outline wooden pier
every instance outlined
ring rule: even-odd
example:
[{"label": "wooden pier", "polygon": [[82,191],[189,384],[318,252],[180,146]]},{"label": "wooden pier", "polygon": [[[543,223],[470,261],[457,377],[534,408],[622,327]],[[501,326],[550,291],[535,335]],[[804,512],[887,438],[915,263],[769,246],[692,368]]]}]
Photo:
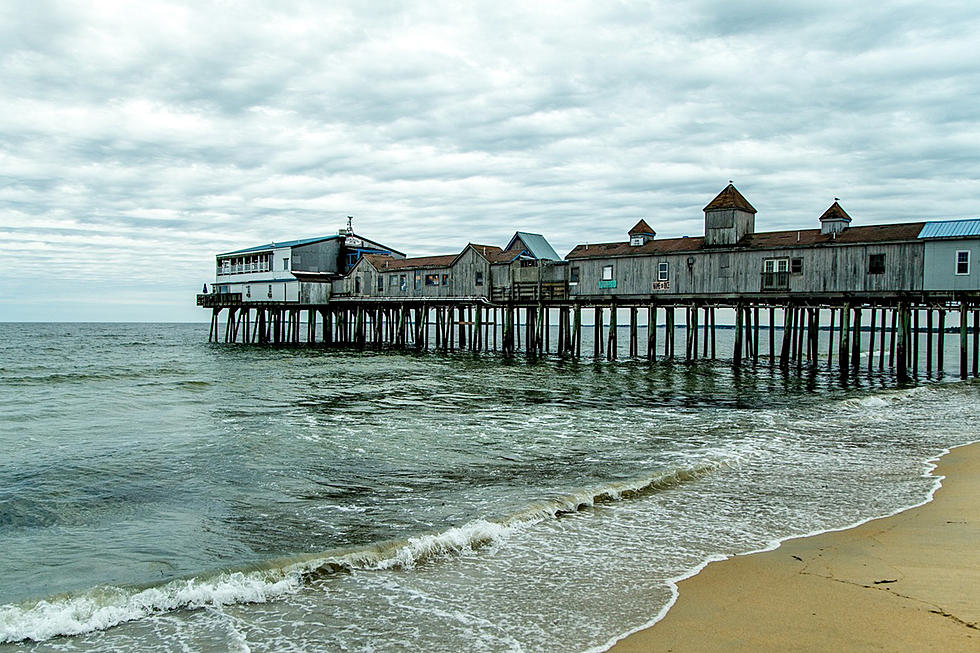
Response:
[{"label": "wooden pier", "polygon": [[[531,302],[492,302],[484,298],[397,299],[336,297],[324,304],[242,302],[240,297],[207,296],[213,299],[209,342],[296,346],[384,347],[449,352],[496,352],[508,356],[583,358],[582,330],[591,329],[591,347],[584,354],[595,360],[615,360],[620,357],[653,362],[729,359],[717,346],[719,328],[734,329],[734,345],[729,357],[733,365],[767,365],[789,371],[832,369],[844,374],[892,370],[901,379],[923,372],[929,375],[946,373],[946,334],[959,334],[957,371],[960,377],[978,376],[980,359],[980,293],[950,293],[946,292],[843,297],[793,296],[739,296],[630,300],[613,297],[580,298]],[[721,325],[716,318],[720,310],[733,319],[733,324]],[[677,332],[682,331],[683,343],[677,344]],[[624,349],[618,341],[628,339]]]}]

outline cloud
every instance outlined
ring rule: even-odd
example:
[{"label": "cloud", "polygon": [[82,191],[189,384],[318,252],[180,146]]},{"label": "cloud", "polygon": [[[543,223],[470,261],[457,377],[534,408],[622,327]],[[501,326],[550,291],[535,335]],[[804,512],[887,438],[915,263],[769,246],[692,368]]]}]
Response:
[{"label": "cloud", "polygon": [[[106,319],[193,319],[192,294],[213,275],[213,254],[261,242],[331,233],[353,214],[358,231],[414,255],[453,252],[470,240],[502,244],[516,228],[543,232],[561,253],[580,242],[617,241],[642,216],[663,236],[700,234],[703,206],[732,178],[759,211],[758,229],[809,227],[837,195],[858,224],[977,215],[980,76],[972,52],[980,14],[970,3],[855,3],[623,2],[458,3],[172,2],[8,3],[0,8],[0,203],[0,319],[43,315],[70,316],[85,299],[104,299]],[[66,286],[77,300],[65,305]]]}]

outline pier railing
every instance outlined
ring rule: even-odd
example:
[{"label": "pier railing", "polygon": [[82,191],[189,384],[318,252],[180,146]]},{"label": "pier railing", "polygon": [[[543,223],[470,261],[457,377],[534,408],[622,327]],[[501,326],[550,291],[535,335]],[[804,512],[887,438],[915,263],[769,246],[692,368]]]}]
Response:
[{"label": "pier railing", "polygon": [[207,293],[207,294],[197,294],[197,305],[202,307],[209,308],[236,306],[242,304],[242,293]]}]

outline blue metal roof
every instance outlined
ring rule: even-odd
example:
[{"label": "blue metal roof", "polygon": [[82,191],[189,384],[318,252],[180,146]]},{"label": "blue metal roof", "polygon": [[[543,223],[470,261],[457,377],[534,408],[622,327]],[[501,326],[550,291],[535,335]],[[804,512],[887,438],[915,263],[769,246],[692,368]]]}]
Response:
[{"label": "blue metal roof", "polygon": [[217,256],[226,256],[266,250],[270,250],[276,248],[289,247],[293,247],[312,243],[340,238],[342,236],[336,235],[319,237],[296,240],[279,242],[275,242],[267,244],[233,251],[220,254]]},{"label": "blue metal roof", "polygon": [[542,235],[518,231],[506,249],[510,250],[514,242],[518,238],[522,241],[532,257],[538,259],[561,261],[562,259]]},{"label": "blue metal roof", "polygon": [[918,235],[919,239],[934,238],[975,237],[980,237],[980,219],[964,219],[960,220],[938,221],[927,221]]}]

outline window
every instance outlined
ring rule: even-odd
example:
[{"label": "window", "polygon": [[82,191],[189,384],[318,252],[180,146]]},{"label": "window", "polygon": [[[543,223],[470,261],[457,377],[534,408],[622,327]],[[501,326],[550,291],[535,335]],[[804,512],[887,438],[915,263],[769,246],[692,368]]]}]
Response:
[{"label": "window", "polygon": [[763,260],[762,283],[762,290],[784,290],[789,289],[790,259],[786,258],[770,258]]},{"label": "window", "polygon": [[442,277],[442,285],[444,286],[448,286],[449,284],[449,274],[443,274]]},{"label": "window", "polygon": [[360,293],[361,291],[361,280],[360,276],[355,276],[355,293]]},{"label": "window", "polygon": [[438,274],[426,274],[425,277],[425,286],[438,286],[440,278]]},{"label": "window", "polygon": [[613,265],[607,265],[602,268],[601,280],[606,281],[613,279]]},{"label": "window", "polygon": [[801,275],[803,272],[803,258],[792,258],[790,261],[790,270],[791,274],[796,275]]},{"label": "window", "polygon": [[669,281],[669,263],[665,262],[658,263],[658,281]]},{"label": "window", "polygon": [[580,268],[576,267],[572,267],[570,270],[570,277],[569,282],[573,284],[579,283],[580,277]]},{"label": "window", "polygon": [[398,276],[396,275],[391,275],[389,285],[391,288],[395,288],[398,284]]},{"label": "window", "polygon": [[415,290],[420,290],[421,288],[421,284],[422,278],[420,273],[416,273],[414,276],[414,286]]},{"label": "window", "polygon": [[406,275],[399,275],[399,285],[400,291],[405,292],[407,289],[407,279]]},{"label": "window", "polygon": [[957,251],[955,260],[956,264],[956,268],[955,275],[970,275],[970,251],[962,250],[964,251]]},{"label": "window", "polygon": [[231,259],[226,259],[221,261],[221,274],[231,274]]},{"label": "window", "polygon": [[643,236],[631,236],[630,243],[631,246],[641,246],[644,244],[644,240]]},{"label": "window", "polygon": [[883,274],[885,271],[885,254],[871,254],[869,257],[868,270],[868,274]]},{"label": "window", "polygon": [[281,260],[283,260],[283,270],[289,270],[290,268],[290,259],[289,257],[285,257]]},{"label": "window", "polygon": [[380,274],[377,279],[377,291],[379,292],[383,292],[385,284],[384,283],[384,277]]},{"label": "window", "polygon": [[482,286],[484,283],[484,275],[483,271],[477,271],[475,274],[475,286]]}]

